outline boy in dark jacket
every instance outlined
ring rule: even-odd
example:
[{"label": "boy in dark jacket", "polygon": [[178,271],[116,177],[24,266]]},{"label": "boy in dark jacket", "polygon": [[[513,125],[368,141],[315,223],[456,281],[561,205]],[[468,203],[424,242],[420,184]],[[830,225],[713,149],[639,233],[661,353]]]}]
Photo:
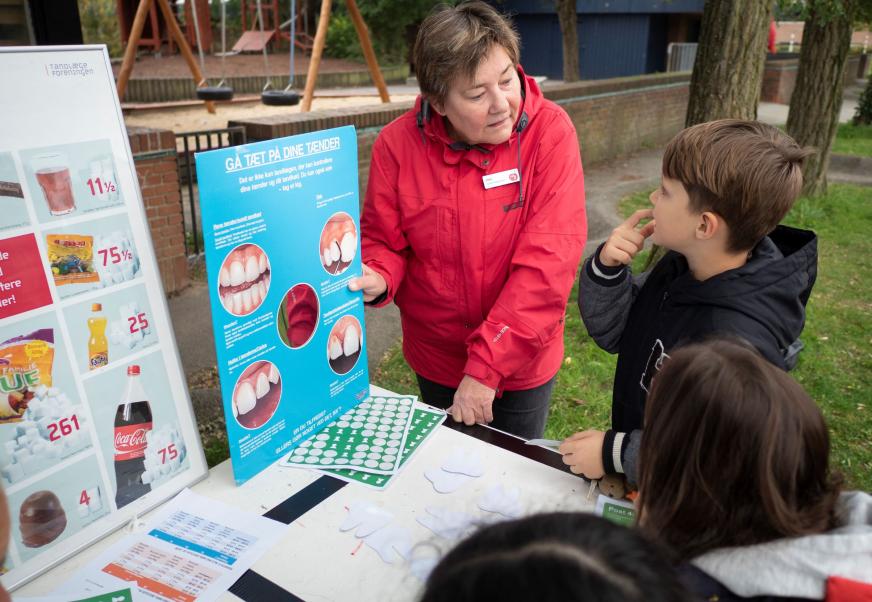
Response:
[{"label": "boy in dark jacket", "polygon": [[[795,361],[796,343],[804,324],[805,307],[816,276],[817,253],[815,233],[778,225],[797,199],[802,187],[801,163],[809,153],[776,128],[756,121],[722,120],[692,126],[679,133],[668,145],[663,156],[661,186],[651,194],[652,209],[638,211],[614,230],[608,240],[586,261],[581,272],[578,303],[584,323],[593,339],[605,350],[618,353],[612,404],[612,430],[605,432],[589,430],[570,436],[559,449],[574,473],[597,479],[605,474],[625,473],[629,483],[636,483],[636,466],[647,391],[662,362],[679,346],[720,334],[747,340],[771,363],[787,370]],[[669,251],[651,271],[634,277],[627,267],[648,238]]]}]

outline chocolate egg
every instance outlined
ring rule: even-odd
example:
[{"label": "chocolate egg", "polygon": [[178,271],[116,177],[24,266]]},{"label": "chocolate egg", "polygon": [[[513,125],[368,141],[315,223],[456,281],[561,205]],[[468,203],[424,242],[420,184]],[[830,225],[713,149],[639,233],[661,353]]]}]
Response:
[{"label": "chocolate egg", "polygon": [[31,548],[41,547],[55,540],[64,530],[67,524],[66,515],[59,499],[53,492],[44,490],[35,492],[26,498],[21,506],[19,516],[20,529],[24,545]]}]

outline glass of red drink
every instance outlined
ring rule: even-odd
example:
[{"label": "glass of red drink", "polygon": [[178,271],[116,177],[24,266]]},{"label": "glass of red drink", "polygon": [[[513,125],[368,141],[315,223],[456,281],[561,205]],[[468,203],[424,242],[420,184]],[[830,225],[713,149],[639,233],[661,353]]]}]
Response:
[{"label": "glass of red drink", "polygon": [[70,172],[66,155],[62,153],[49,153],[36,156],[33,160],[32,165],[37,181],[41,188],[50,213],[55,216],[69,214],[76,209],[72,188]]}]

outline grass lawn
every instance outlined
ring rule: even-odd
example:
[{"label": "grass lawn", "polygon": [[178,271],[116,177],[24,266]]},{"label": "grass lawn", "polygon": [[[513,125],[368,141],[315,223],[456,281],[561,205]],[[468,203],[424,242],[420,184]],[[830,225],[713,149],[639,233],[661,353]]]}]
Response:
[{"label": "grass lawn", "polygon": [[[848,487],[872,492],[872,263],[869,259],[872,254],[872,189],[843,185],[830,185],[828,195],[817,199],[801,199],[785,220],[786,224],[815,230],[819,237],[819,273],[808,307],[807,323],[802,338],[806,346],[793,375],[820,405],[829,423],[833,447],[832,465],[844,472]],[[575,304],[577,288],[573,290],[566,320],[566,356],[553,393],[551,415],[544,435],[549,438],[562,438],[582,428],[608,428],[615,358],[599,349],[587,335]],[[398,344],[385,357],[371,378],[373,383],[402,393],[417,392],[414,375],[405,364]],[[620,211],[625,215],[648,203],[647,192],[630,196],[621,203]],[[634,265],[641,265],[645,258],[640,255]]]},{"label": "grass lawn", "polygon": [[838,126],[836,138],[833,143],[831,153],[865,156],[872,157],[872,125],[859,125],[855,126],[848,123],[843,123]]}]

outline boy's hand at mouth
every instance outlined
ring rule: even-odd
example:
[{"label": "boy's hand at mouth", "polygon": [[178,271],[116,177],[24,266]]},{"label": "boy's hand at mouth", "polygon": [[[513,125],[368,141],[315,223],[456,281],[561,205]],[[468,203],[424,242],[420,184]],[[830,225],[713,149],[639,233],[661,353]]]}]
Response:
[{"label": "boy's hand at mouth", "polygon": [[640,222],[645,219],[653,218],[653,209],[641,209],[636,211],[625,221],[613,230],[599,254],[599,260],[604,266],[615,267],[631,263],[636,254],[643,248],[645,240],[653,234],[655,226],[653,219],[640,227]]}]

